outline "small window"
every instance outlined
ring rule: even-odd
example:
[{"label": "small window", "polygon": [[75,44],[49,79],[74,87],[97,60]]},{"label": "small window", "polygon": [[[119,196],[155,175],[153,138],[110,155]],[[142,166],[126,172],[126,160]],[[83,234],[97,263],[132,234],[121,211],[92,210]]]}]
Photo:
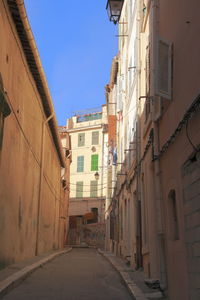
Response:
[{"label": "small window", "polygon": [[178,220],[177,207],[176,194],[175,190],[171,190],[168,196],[169,206],[169,221],[170,231],[171,239],[175,241],[175,240],[179,240],[179,227]]},{"label": "small window", "polygon": [[83,197],[83,182],[81,181],[77,182],[76,183],[76,197],[79,198]]},{"label": "small window", "polygon": [[77,172],[83,172],[84,170],[84,156],[78,156],[77,159]]},{"label": "small window", "polygon": [[78,147],[81,147],[85,145],[85,133],[79,133],[78,136]]},{"label": "small window", "polygon": [[98,154],[95,154],[91,156],[91,171],[98,171]]},{"label": "small window", "polygon": [[93,133],[92,131],[92,145],[98,145],[99,143],[99,132],[98,131],[94,131]]},{"label": "small window", "polygon": [[98,182],[95,180],[96,181],[91,181],[90,184],[90,197],[97,197],[97,186]]}]

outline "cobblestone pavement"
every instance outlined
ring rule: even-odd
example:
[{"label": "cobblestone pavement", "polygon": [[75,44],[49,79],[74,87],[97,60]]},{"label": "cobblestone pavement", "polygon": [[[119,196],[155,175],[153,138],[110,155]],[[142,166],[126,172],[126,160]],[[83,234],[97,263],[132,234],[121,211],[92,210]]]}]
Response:
[{"label": "cobblestone pavement", "polygon": [[65,300],[128,300],[132,299],[120,276],[105,258],[100,255],[95,249],[85,248],[79,248],[59,257],[48,263],[30,275],[17,287],[2,298],[5,300],[35,300],[44,299]]}]

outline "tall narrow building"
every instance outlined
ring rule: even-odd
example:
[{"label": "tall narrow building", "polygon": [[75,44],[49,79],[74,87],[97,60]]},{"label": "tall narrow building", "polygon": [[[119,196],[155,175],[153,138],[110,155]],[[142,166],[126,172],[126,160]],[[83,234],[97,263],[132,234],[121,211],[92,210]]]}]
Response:
[{"label": "tall narrow building", "polygon": [[106,107],[102,105],[102,108],[87,110],[75,113],[73,117],[67,120],[67,131],[70,136],[72,148],[72,160],[70,176],[70,201],[69,210],[70,222],[69,243],[74,244],[78,244],[85,242],[94,245],[101,244],[103,247],[104,239],[104,218],[105,202],[107,175],[107,153],[108,149],[107,138],[107,122]]}]

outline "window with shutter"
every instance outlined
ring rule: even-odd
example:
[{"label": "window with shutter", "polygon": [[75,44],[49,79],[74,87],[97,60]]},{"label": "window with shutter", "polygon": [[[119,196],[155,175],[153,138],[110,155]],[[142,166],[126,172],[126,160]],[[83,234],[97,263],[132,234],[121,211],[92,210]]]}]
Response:
[{"label": "window with shutter", "polygon": [[83,197],[83,182],[81,181],[77,182],[76,183],[76,197],[78,198]]},{"label": "window with shutter", "polygon": [[95,179],[95,181],[90,181],[90,197],[97,197],[97,189],[98,183]]},{"label": "window with shutter", "polygon": [[117,112],[122,111],[123,109],[122,94],[122,76],[120,76],[122,75],[118,76],[117,83]]},{"label": "window with shutter", "polygon": [[172,70],[172,65],[171,67],[172,61],[171,55],[172,49],[172,44],[167,42],[160,39],[158,40],[157,53],[157,64],[156,69],[157,73],[156,84],[156,94],[167,99],[171,99],[171,90]]},{"label": "window with shutter", "polygon": [[150,44],[149,44],[146,49],[146,54],[145,71],[145,75],[146,91],[146,96],[147,96],[145,104],[145,116],[146,120],[147,120],[150,113],[151,108],[150,103],[150,97],[149,99],[150,95]]},{"label": "window with shutter", "polygon": [[78,147],[84,146],[85,144],[85,133],[79,133],[78,136]]},{"label": "window with shutter", "polygon": [[78,156],[77,159],[77,172],[83,172],[84,170],[84,156]]},{"label": "window with shutter", "polygon": [[95,155],[91,155],[91,171],[98,171],[98,154],[93,154]]},{"label": "window with shutter", "polygon": [[94,131],[93,133],[92,131],[92,145],[98,145],[99,143],[99,132],[98,131]]}]

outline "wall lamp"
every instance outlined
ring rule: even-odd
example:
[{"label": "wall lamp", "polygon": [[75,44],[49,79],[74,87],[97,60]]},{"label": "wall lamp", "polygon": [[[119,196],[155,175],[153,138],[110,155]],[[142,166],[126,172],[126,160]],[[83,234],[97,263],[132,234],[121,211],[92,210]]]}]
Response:
[{"label": "wall lamp", "polygon": [[139,100],[144,99],[148,99],[149,100],[153,99],[153,96],[141,96],[140,95]]},{"label": "wall lamp", "polygon": [[99,173],[97,171],[94,175],[96,180],[100,179],[99,178]]},{"label": "wall lamp", "polygon": [[108,0],[107,2],[106,9],[108,13],[109,19],[111,21],[115,24],[119,23],[119,21],[121,14],[122,9],[124,1],[125,0]]}]

